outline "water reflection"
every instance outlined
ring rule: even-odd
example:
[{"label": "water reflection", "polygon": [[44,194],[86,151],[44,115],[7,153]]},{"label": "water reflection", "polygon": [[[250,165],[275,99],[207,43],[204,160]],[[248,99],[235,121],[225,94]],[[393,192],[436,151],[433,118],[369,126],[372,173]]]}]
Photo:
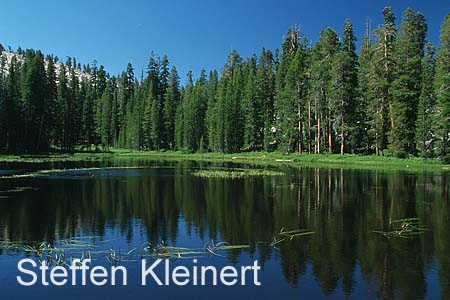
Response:
[{"label": "water reflection", "polygon": [[[130,241],[144,231],[146,240],[155,243],[165,240],[176,244],[179,237],[192,234],[202,239],[224,240],[233,244],[251,244],[250,250],[235,250],[229,254],[229,260],[239,264],[240,254],[255,255],[263,264],[273,260],[278,263],[287,282],[293,287],[299,286],[309,267],[326,297],[339,288],[346,297],[352,295],[358,282],[363,281],[369,286],[364,292],[371,297],[383,299],[425,299],[429,293],[440,295],[441,299],[450,299],[450,239],[449,174],[417,174],[373,172],[350,170],[307,168],[283,169],[287,176],[241,179],[201,179],[191,175],[192,170],[209,165],[189,162],[179,163],[156,163],[148,168],[124,169],[112,169],[34,178],[0,179],[1,190],[29,186],[39,190],[28,190],[18,193],[11,198],[0,199],[0,239],[20,242],[35,241],[52,241],[59,238],[84,235],[106,236],[108,230],[119,230],[122,239]],[[387,238],[372,231],[388,231],[392,229],[392,221],[404,218],[418,218],[431,231],[409,239]],[[279,243],[276,249],[270,246],[272,239],[282,229],[306,228],[316,234]],[[427,276],[436,271],[439,279],[438,287],[427,287]]]}]

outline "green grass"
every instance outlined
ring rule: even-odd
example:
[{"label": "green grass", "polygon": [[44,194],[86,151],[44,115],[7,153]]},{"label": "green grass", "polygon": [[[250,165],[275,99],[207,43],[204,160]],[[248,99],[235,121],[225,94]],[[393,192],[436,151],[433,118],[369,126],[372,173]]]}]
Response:
[{"label": "green grass", "polygon": [[311,166],[337,168],[344,168],[376,170],[403,170],[426,171],[450,171],[450,165],[444,164],[437,159],[410,158],[402,159],[391,157],[384,157],[357,155],[348,154],[344,155],[334,154],[285,154],[278,152],[252,152],[232,154],[212,153],[189,153],[178,151],[134,151],[119,149],[113,149],[108,152],[79,152],[68,154],[51,153],[42,155],[0,155],[0,163],[38,163],[61,162],[94,161],[111,160],[121,160],[134,158],[154,160],[164,160],[175,161],[186,160],[220,162],[231,162],[260,165],[287,166]]}]

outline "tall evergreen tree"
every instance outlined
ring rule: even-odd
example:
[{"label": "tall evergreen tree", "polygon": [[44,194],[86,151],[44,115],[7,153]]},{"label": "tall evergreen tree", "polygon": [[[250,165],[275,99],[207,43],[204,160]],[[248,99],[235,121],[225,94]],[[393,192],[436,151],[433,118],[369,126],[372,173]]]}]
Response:
[{"label": "tall evergreen tree", "polygon": [[416,153],[415,136],[415,126],[417,115],[418,99],[420,98],[421,86],[421,61],[423,56],[425,39],[427,28],[426,21],[421,13],[414,13],[411,9],[407,9],[403,14],[402,22],[398,36],[395,42],[394,53],[394,60],[395,64],[394,79],[392,83],[392,91],[394,102],[394,114],[395,126],[391,133],[391,146],[393,154],[400,157],[407,155],[413,155]]},{"label": "tall evergreen tree", "polygon": [[82,130],[82,122],[81,124],[82,116],[82,104],[80,92],[80,84],[79,79],[73,67],[70,70],[69,93],[68,100],[66,104],[67,114],[68,119],[65,122],[67,126],[68,134],[68,144],[70,148],[74,148],[75,146],[79,144],[80,137]]},{"label": "tall evergreen tree", "polygon": [[47,127],[48,107],[47,81],[43,53],[27,50],[26,52],[24,65],[27,66],[22,68],[21,77],[21,86],[20,88],[23,107],[23,113],[25,124],[23,142],[26,150],[34,152],[48,149],[49,148],[47,135],[49,131]]},{"label": "tall evergreen tree", "polygon": [[6,139],[5,132],[6,134],[5,125],[6,120],[6,116],[4,113],[4,107],[6,100],[6,59],[3,55],[3,47],[0,42],[0,151],[4,150]]},{"label": "tall evergreen tree", "polygon": [[258,134],[256,145],[261,145],[266,150],[273,150],[273,145],[275,144],[274,123],[275,115],[274,111],[275,89],[276,82],[275,77],[275,61],[273,53],[269,50],[263,49],[259,59],[255,80],[255,100],[261,108],[255,120],[256,127],[258,128],[259,136]]},{"label": "tall evergreen tree", "polygon": [[306,149],[305,142],[306,137],[305,134],[306,109],[308,78],[309,61],[310,55],[306,39],[302,39],[297,45],[296,53],[291,62],[285,77],[285,84],[279,96],[279,104],[277,108],[277,119],[279,120],[278,133],[280,145],[279,149],[285,152],[293,152],[297,151],[301,153]]},{"label": "tall evergreen tree", "polygon": [[108,81],[103,92],[101,99],[101,103],[102,107],[101,112],[101,140],[102,146],[106,149],[108,149],[112,142],[112,122],[111,124],[112,116],[112,106],[113,100],[112,93],[112,89],[110,81]]},{"label": "tall evergreen tree", "polygon": [[334,55],[331,73],[330,102],[330,108],[332,111],[333,126],[337,132],[335,133],[340,143],[339,153],[344,154],[346,143],[346,137],[349,135],[350,129],[348,124],[352,121],[351,116],[352,102],[351,102],[354,90],[354,86],[351,78],[352,60],[347,52],[341,52]]},{"label": "tall evergreen tree", "polygon": [[437,98],[437,103],[435,119],[437,120],[436,132],[438,148],[437,151],[441,158],[448,162],[450,161],[450,14],[445,17],[441,27],[440,44],[439,52],[436,59],[435,93]]},{"label": "tall evergreen tree", "polygon": [[245,89],[242,101],[242,110],[244,118],[244,144],[243,146],[245,150],[255,150],[256,148],[258,136],[258,128],[255,122],[259,108],[256,100],[255,93],[255,84],[256,62],[256,58],[255,56],[246,61],[244,69],[245,85]]},{"label": "tall evergreen tree", "polygon": [[127,121],[126,118],[128,110],[135,92],[134,89],[134,81],[135,79],[133,66],[129,62],[126,69],[126,70],[121,76],[119,80],[119,84],[118,107],[118,118],[117,123],[119,134],[119,146],[125,146],[127,138],[126,135],[127,131],[126,126]]},{"label": "tall evergreen tree", "polygon": [[48,82],[47,81],[48,112],[47,121],[49,133],[48,131],[49,144],[54,145],[57,139],[56,137],[57,129],[56,130],[57,122],[57,115],[58,111],[56,110],[57,106],[57,89],[56,72],[54,60],[54,56],[47,56],[47,66],[46,75]]},{"label": "tall evergreen tree", "polygon": [[5,93],[1,108],[2,120],[2,126],[4,133],[4,138],[5,138],[3,147],[5,152],[16,152],[21,151],[19,138],[21,138],[21,128],[23,122],[21,116],[20,87],[20,81],[19,64],[15,54],[11,59],[8,69],[8,76],[6,77],[5,88]]},{"label": "tall evergreen tree", "polygon": [[420,156],[423,157],[428,158],[433,156],[434,140],[433,125],[432,127],[435,105],[434,85],[435,67],[435,48],[431,43],[427,43],[425,54],[422,64],[422,72],[421,93],[419,99],[416,126],[416,130],[417,150]]},{"label": "tall evergreen tree", "polygon": [[361,45],[360,52],[358,59],[358,72],[357,76],[358,80],[358,84],[355,107],[355,120],[356,128],[354,133],[355,147],[355,153],[363,153],[367,154],[372,153],[373,140],[374,132],[373,127],[370,126],[370,116],[374,115],[375,113],[371,111],[371,106],[369,105],[375,101],[371,101],[374,96],[372,91],[369,87],[369,82],[371,75],[371,70],[370,63],[373,55],[371,39],[370,38],[370,32],[369,21],[367,24],[367,31]]},{"label": "tall evergreen tree", "polygon": [[175,118],[176,112],[180,99],[180,95],[179,78],[177,70],[175,67],[171,67],[166,93],[164,95],[164,117],[163,115],[164,122],[164,126],[165,140],[169,149],[175,149]]},{"label": "tall evergreen tree", "polygon": [[358,143],[357,128],[360,126],[358,118],[357,92],[358,84],[358,57],[356,53],[356,39],[351,21],[346,18],[344,25],[344,33],[342,43],[342,52],[348,56],[348,62],[345,64],[345,58],[341,61],[344,73],[343,74],[345,79],[343,89],[345,90],[343,94],[345,96],[340,106],[342,108],[340,118],[341,124],[341,129],[339,137],[340,141],[340,153],[343,154],[345,149],[349,152],[354,153],[358,147]]},{"label": "tall evergreen tree", "polygon": [[66,71],[66,67],[63,65],[61,65],[59,71],[58,77],[57,98],[57,103],[58,117],[58,128],[59,128],[57,136],[58,136],[59,145],[65,150],[71,150],[70,137],[71,123],[70,125],[71,111],[70,112],[71,104],[71,100],[69,92],[68,81]]},{"label": "tall evergreen tree", "polygon": [[395,24],[395,17],[390,6],[383,9],[384,22],[383,26],[375,31],[376,40],[373,48],[369,67],[370,71],[368,79],[368,88],[374,93],[370,105],[372,112],[369,122],[375,145],[374,146],[376,155],[382,155],[383,151],[387,148],[388,140],[388,134],[391,128],[395,127],[394,119],[392,93],[391,89],[393,68],[393,49],[397,31]]},{"label": "tall evergreen tree", "polygon": [[[333,58],[336,53],[339,49],[339,41],[338,36],[334,30],[329,27],[321,32],[320,38],[318,42],[315,46],[312,53],[311,78],[311,102],[310,104],[313,109],[316,123],[315,130],[315,153],[320,153],[327,149],[329,153],[332,152],[333,146],[333,141],[331,120],[330,100],[329,93],[330,95],[331,74]],[[328,142],[328,148],[324,147]]]},{"label": "tall evergreen tree", "polygon": [[218,72],[215,70],[209,73],[209,78],[207,92],[207,103],[206,120],[207,140],[206,142],[208,146],[209,150],[215,151],[219,151],[219,147],[218,147],[216,138],[217,134],[217,117],[216,119],[217,111],[217,102],[218,76]]}]

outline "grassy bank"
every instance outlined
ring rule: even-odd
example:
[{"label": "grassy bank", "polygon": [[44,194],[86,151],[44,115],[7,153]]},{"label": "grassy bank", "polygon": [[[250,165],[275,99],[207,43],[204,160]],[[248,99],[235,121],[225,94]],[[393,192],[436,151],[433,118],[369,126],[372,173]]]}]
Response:
[{"label": "grassy bank", "polygon": [[39,163],[62,162],[92,161],[107,160],[124,160],[133,158],[155,160],[161,159],[168,160],[190,160],[220,162],[231,162],[262,165],[271,165],[312,166],[342,168],[393,170],[416,170],[439,171],[446,170],[450,171],[450,165],[446,165],[435,159],[427,159],[415,158],[401,159],[390,157],[384,157],[353,155],[323,154],[284,154],[277,152],[254,152],[234,154],[210,153],[189,153],[173,151],[166,151],[162,152],[152,151],[144,151],[142,152],[116,149],[106,152],[78,152],[70,154],[64,154],[52,153],[44,155],[0,155],[0,163]]}]

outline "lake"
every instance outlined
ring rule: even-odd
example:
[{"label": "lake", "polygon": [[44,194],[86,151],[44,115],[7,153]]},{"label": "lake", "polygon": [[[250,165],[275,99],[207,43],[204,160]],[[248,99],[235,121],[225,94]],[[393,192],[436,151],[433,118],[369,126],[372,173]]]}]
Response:
[{"label": "lake", "polygon": [[[271,167],[184,161],[179,162],[132,159],[57,164],[11,164],[0,166],[0,299],[263,299],[450,299],[450,173],[392,171],[368,171],[302,167]],[[251,265],[256,259],[262,267],[260,275],[261,286],[171,286],[141,285],[140,260],[144,258],[150,262],[160,257],[170,258],[172,264],[190,266],[194,257],[201,264],[219,267]],[[37,262],[46,261],[54,265],[67,265],[72,259],[89,257],[98,266],[125,266],[128,271],[128,286],[76,286],[46,287],[39,284],[23,288],[17,281],[19,260],[29,258]],[[196,170],[239,168],[266,168],[282,172],[283,176],[254,176],[243,178],[201,178],[193,175]],[[56,170],[44,172],[33,171],[48,168]]]}]

